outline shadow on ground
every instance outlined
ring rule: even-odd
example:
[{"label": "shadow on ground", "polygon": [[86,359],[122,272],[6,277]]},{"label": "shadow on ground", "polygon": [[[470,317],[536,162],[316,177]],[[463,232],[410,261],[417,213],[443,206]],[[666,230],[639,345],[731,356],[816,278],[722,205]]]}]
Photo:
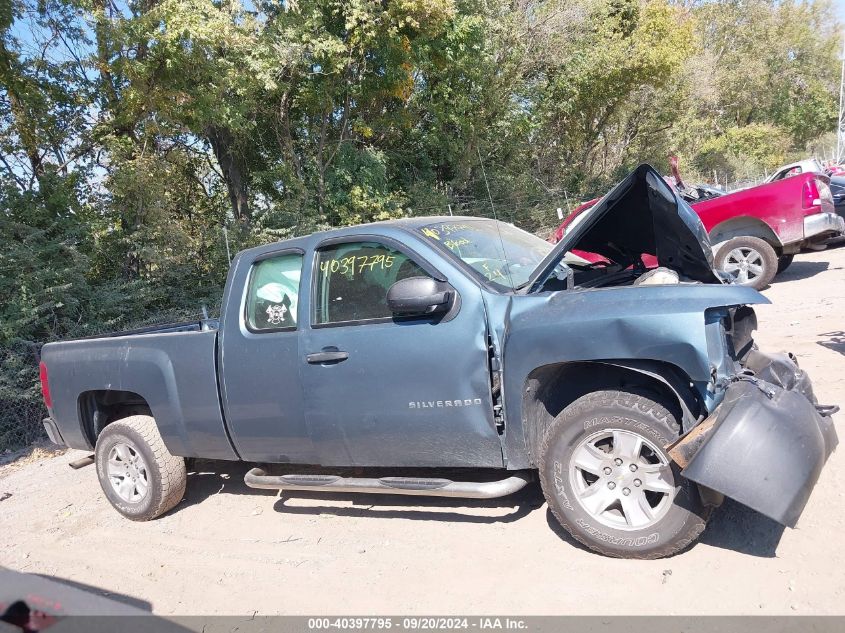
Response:
[{"label": "shadow on ground", "polygon": [[220,494],[262,496],[275,496],[277,492],[270,490],[261,490],[248,487],[244,482],[244,475],[254,464],[239,462],[196,460],[188,468],[188,479],[185,497],[174,511],[178,512],[188,507],[201,503],[210,497]]},{"label": "shadow on ground", "polygon": [[[147,612],[152,612],[152,604],[147,601],[124,594],[111,591],[102,587],[98,587],[78,582],[65,578],[44,574],[33,574],[48,581],[50,581],[61,584],[94,596],[100,596],[109,600]],[[74,605],[67,605],[72,609]],[[49,584],[44,586],[48,588]],[[75,605],[79,607],[83,605]]]},{"label": "shadow on ground", "polygon": [[547,506],[546,515],[546,520],[549,527],[562,541],[580,550],[598,555],[573,537],[557,520],[551,510]]},{"label": "shadow on ground", "polygon": [[829,266],[829,262],[812,261],[794,261],[785,272],[778,274],[773,282],[777,283],[787,281],[792,281],[806,279],[828,270]]},{"label": "shadow on ground", "polygon": [[[175,512],[199,503],[214,495],[225,494],[278,497],[273,503],[273,509],[281,514],[322,515],[357,518],[388,519],[400,518],[413,520],[487,524],[510,523],[520,520],[546,504],[538,483],[532,483],[513,495],[488,500],[354,493],[300,491],[296,492],[251,489],[242,480],[252,464],[237,462],[213,462],[198,460],[190,470],[186,496]],[[784,529],[781,525],[746,507],[728,499],[715,511],[699,543],[757,557],[774,557]],[[546,508],[546,519],[550,528],[563,542],[585,551],[590,551],[561,527],[550,511]],[[300,500],[307,500],[310,505],[297,505]],[[304,471],[303,466],[288,470]],[[833,333],[843,338],[845,333]],[[502,511],[491,515],[490,510]],[[840,344],[845,347],[845,339]]]},{"label": "shadow on ground", "polygon": [[[704,532],[697,542],[693,544],[693,548],[699,543],[757,557],[770,558],[775,556],[777,547],[784,530],[783,526],[754,511],[727,498],[722,506],[714,511]],[[565,542],[583,551],[592,551],[571,536],[557,521],[551,511],[547,510],[547,524]],[[690,548],[679,553],[681,555]]]},{"label": "shadow on ground", "polygon": [[723,505],[715,511],[700,539],[700,543],[753,556],[767,558],[775,557],[778,545],[785,529],[783,526],[759,513],[727,498]]},{"label": "shadow on ground", "polygon": [[845,355],[845,331],[835,331],[831,332],[825,333],[819,335],[820,337],[824,337],[825,340],[820,340],[816,343],[821,346],[839,353],[840,354]]},{"label": "shadow on ground", "polygon": [[[272,506],[279,513],[307,515],[329,514],[343,517],[396,518],[474,523],[508,523],[518,520],[543,505],[544,501],[539,486],[535,483],[512,495],[490,500],[356,493],[297,491],[284,491],[280,494],[276,491],[249,488],[244,482],[244,475],[254,464],[236,462],[215,462],[198,460],[189,470],[185,499],[176,507],[175,512],[200,503],[212,496],[225,494],[279,497]],[[312,467],[278,467],[286,471],[303,473],[318,470]],[[326,501],[315,505],[295,505],[298,499]],[[509,513],[489,515],[489,509],[510,509]],[[341,475],[340,469],[333,469]]]},{"label": "shadow on ground", "polygon": [[[412,497],[397,495],[354,493],[330,493],[304,491],[289,494],[286,490],[274,505],[274,510],[286,514],[317,515],[327,514],[342,517],[389,519],[398,518],[414,520],[488,524],[514,522],[526,516],[543,505],[544,501],[538,485],[531,484],[522,490],[512,495],[496,499],[470,499],[418,496]],[[326,504],[302,506],[289,503],[296,499],[324,500]],[[489,515],[485,512],[491,510],[512,510],[504,514]],[[353,502],[353,506],[337,506],[336,502]]]}]

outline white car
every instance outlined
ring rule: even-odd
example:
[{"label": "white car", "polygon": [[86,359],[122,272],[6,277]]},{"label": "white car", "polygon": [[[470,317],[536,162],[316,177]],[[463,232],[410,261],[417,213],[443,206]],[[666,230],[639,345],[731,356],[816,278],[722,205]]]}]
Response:
[{"label": "white car", "polygon": [[804,173],[816,173],[825,174],[824,168],[817,159],[811,158],[789,164],[781,167],[764,181],[767,183]]}]

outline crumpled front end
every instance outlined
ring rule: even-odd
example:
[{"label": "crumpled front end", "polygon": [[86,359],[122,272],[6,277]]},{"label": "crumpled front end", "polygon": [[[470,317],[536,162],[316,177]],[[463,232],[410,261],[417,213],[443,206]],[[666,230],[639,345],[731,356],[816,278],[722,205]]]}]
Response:
[{"label": "crumpled front end", "polygon": [[825,462],[839,442],[831,416],[839,407],[818,405],[809,378],[791,355],[763,353],[754,349],[743,362],[744,371],[732,377],[720,404],[712,414],[670,447],[670,453],[688,479],[733,499],[789,527],[794,527],[810,496]]}]

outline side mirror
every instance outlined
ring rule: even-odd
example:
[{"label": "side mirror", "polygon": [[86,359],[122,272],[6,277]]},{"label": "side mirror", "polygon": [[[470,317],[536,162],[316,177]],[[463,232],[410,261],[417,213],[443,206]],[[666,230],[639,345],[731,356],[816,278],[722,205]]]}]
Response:
[{"label": "side mirror", "polygon": [[411,277],[397,281],[389,289],[387,295],[387,304],[395,316],[417,316],[430,315],[447,312],[452,306],[454,292],[448,283],[438,281],[429,277]]}]

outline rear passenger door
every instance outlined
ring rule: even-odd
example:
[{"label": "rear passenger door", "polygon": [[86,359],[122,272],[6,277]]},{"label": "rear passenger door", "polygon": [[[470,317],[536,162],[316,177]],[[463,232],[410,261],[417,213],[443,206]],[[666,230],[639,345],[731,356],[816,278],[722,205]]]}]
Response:
[{"label": "rear passenger door", "polygon": [[302,334],[302,378],[309,431],[321,464],[345,466],[503,466],[501,447],[493,416],[488,366],[485,312],[480,289],[464,277],[449,280],[460,296],[457,305],[446,317],[405,319],[394,319],[386,300],[388,288],[399,279],[430,275],[445,280],[441,273],[405,246],[383,237],[359,237],[328,241],[317,247],[312,265],[309,322]]},{"label": "rear passenger door", "polygon": [[248,270],[236,269],[229,286],[240,289],[238,296],[228,297],[220,344],[220,381],[227,423],[232,441],[241,458],[250,461],[313,463],[316,458],[306,424],[300,377],[299,339],[301,314],[303,250],[290,249],[265,254],[255,259]]}]

